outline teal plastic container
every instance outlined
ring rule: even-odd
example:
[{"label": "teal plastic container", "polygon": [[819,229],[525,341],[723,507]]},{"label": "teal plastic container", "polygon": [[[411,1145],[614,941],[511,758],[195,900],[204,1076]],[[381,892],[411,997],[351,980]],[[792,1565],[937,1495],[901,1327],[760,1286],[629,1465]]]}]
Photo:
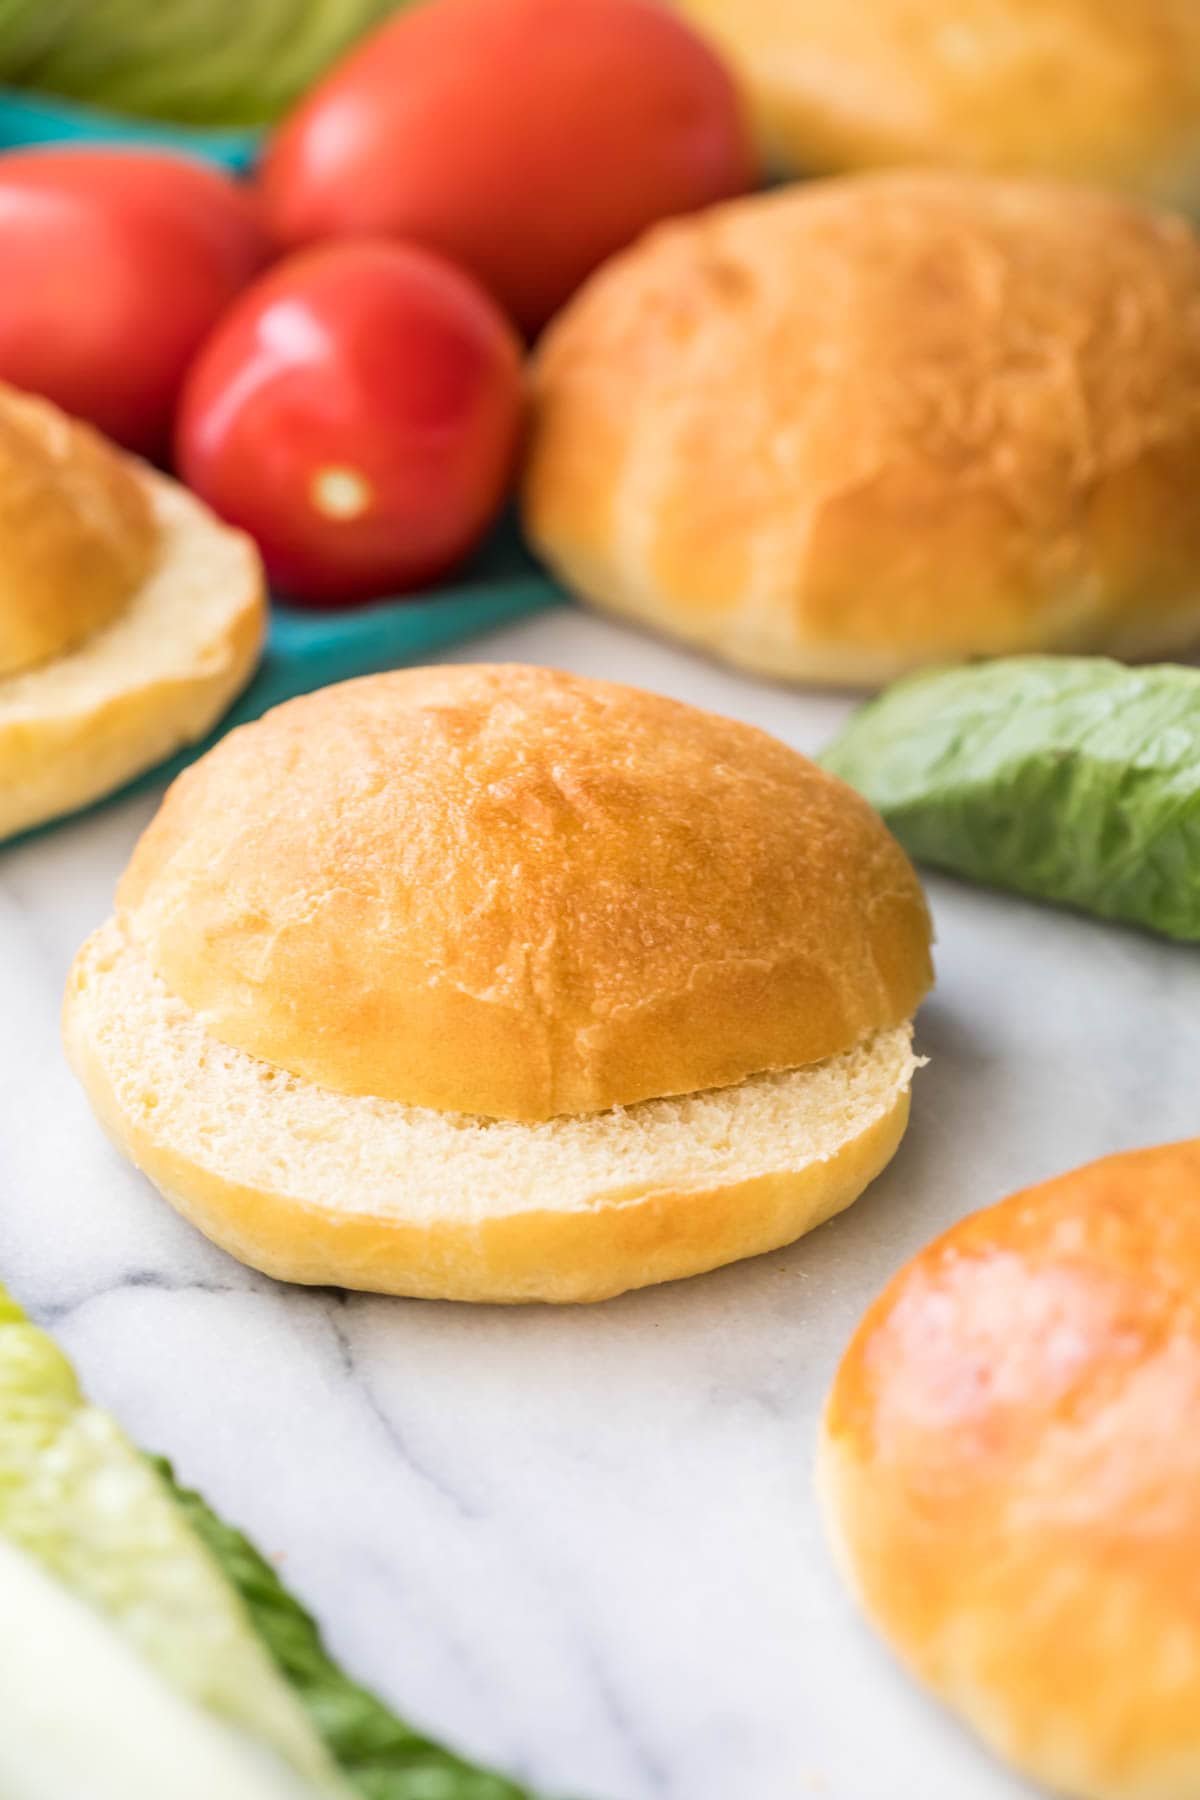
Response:
[{"label": "teal plastic container", "polygon": [[236,172],[247,170],[256,159],[263,135],[256,129],[223,130],[165,124],[158,121],[144,120],[35,92],[0,86],[0,150],[69,143],[109,143],[137,145],[194,155]]}]

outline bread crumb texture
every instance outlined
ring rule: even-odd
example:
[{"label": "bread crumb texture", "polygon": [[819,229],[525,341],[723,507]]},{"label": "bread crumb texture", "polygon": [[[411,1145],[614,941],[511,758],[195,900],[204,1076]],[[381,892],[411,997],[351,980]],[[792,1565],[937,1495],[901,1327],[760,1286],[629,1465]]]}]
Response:
[{"label": "bread crumb texture", "polygon": [[585,1299],[703,1269],[789,1241],[851,1201],[889,1159],[903,1131],[914,1061],[907,1024],[806,1069],[762,1075],[716,1090],[534,1124],[461,1115],[324,1089],[216,1040],[153,971],[144,952],[112,921],[88,940],[71,975],[65,1020],[68,1049],[100,1117],[116,1141],[203,1230],[255,1265],[296,1280],[332,1281],[399,1292],[486,1299]]}]

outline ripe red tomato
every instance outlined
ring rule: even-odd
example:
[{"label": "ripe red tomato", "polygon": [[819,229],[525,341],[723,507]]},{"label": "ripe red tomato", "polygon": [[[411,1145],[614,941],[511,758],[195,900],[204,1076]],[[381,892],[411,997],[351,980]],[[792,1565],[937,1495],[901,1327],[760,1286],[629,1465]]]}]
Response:
[{"label": "ripe red tomato", "polygon": [[253,196],[221,173],[182,157],[131,150],[75,148],[0,155],[0,379],[48,397],[135,450],[154,456],[166,447],[175,400],[189,360],[218,315],[266,259],[267,247]]},{"label": "ripe red tomato", "polygon": [[299,106],[270,145],[261,178],[269,226],[283,245],[360,232],[407,237],[444,252],[470,268],[529,333],[537,329],[594,267],[656,220],[746,191],[756,174],[748,131],[732,80],[713,52],[683,21],[649,0],[442,0],[404,12],[369,37]]},{"label": "ripe red tomato", "polygon": [[275,584],[295,599],[333,603],[416,587],[445,573],[472,548],[498,513],[512,476],[520,432],[522,385],[520,345],[506,318],[469,276],[437,256],[416,247],[362,240],[323,247],[295,256],[267,273],[238,300],[206,344],[186,381],[177,427],[177,459],[183,477],[223,516],[255,536]]}]

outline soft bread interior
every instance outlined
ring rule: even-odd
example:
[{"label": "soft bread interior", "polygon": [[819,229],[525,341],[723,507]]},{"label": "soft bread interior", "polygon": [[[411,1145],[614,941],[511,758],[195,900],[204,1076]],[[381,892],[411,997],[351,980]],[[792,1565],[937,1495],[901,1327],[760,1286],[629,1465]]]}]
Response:
[{"label": "soft bread interior", "polygon": [[914,1061],[909,1025],[879,1034],[851,1051],[803,1069],[755,1076],[730,1087],[534,1124],[467,1116],[332,1092],[217,1042],[157,978],[143,953],[110,921],[81,950],[68,991],[65,1022],[69,1052],[109,1133],[193,1222],[244,1259],[286,1278],[454,1298],[583,1300],[698,1271],[787,1242],[851,1202],[891,1156],[904,1130]]},{"label": "soft bread interior", "polygon": [[265,601],[260,565],[248,538],[224,526],[177,483],[143,469],[161,546],[156,564],[119,616],[72,651],[32,669],[0,679],[0,838],[98,798],[180,746],[203,736],[245,684],[257,661],[264,629]]}]

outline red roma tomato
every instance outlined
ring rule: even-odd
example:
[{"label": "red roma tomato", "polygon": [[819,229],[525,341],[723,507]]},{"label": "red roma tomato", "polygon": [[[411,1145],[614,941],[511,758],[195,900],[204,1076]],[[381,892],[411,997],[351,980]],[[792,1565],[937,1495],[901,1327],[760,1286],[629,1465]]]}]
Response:
[{"label": "red roma tomato", "polygon": [[216,171],[182,157],[140,151],[77,148],[0,155],[0,379],[46,396],[136,451],[153,455],[165,450],[178,388],[192,355],[222,310],[267,258],[254,196]]},{"label": "red roma tomato", "polygon": [[182,475],[224,518],[248,530],[258,542],[272,580],[292,598],[331,604],[414,587],[443,575],[474,546],[498,512],[511,481],[520,433],[522,386],[520,345],[508,321],[468,275],[419,247],[362,240],[318,248],[279,264],[246,292],[212,334],[186,382],[177,427],[177,460]]},{"label": "red roma tomato", "polygon": [[746,191],[756,174],[748,131],[732,80],[714,54],[684,22],[650,0],[440,0],[403,13],[372,35],[318,87],[281,128],[269,150],[261,179],[269,227],[285,246],[353,232],[403,236],[445,252],[473,270],[529,333],[537,329],[595,266],[658,219]]}]

